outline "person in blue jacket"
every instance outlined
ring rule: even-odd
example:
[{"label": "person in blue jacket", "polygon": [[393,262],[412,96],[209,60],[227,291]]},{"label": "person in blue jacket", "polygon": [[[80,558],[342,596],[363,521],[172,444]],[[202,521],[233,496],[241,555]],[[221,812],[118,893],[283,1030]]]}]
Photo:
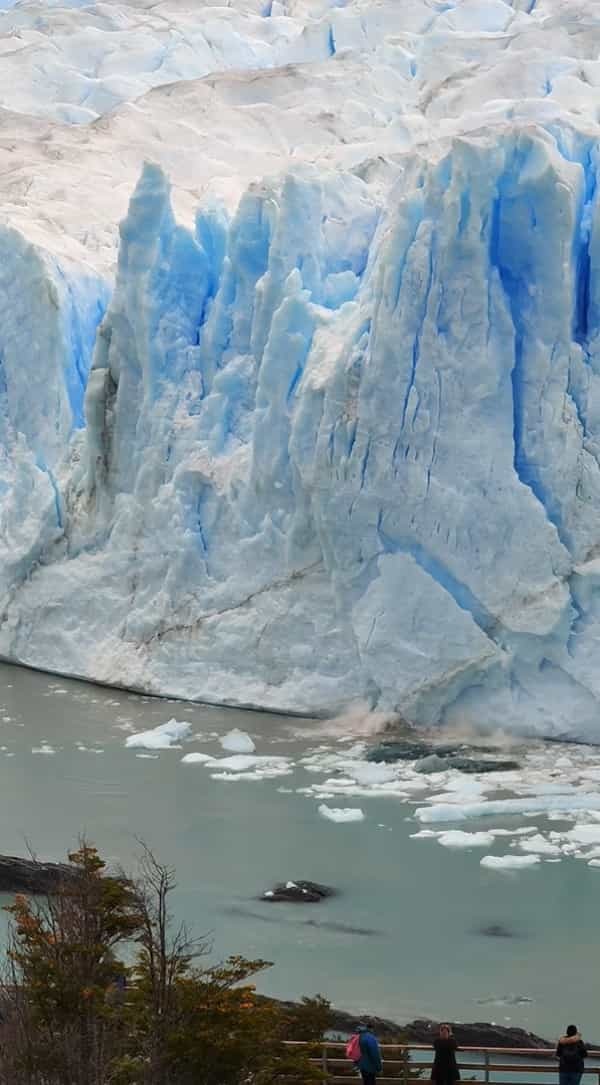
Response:
[{"label": "person in blue jacket", "polygon": [[375,1085],[377,1074],[381,1073],[382,1063],[379,1045],[373,1030],[372,1022],[368,1021],[357,1029],[361,1054],[361,1058],[356,1065],[361,1074],[363,1085]]}]

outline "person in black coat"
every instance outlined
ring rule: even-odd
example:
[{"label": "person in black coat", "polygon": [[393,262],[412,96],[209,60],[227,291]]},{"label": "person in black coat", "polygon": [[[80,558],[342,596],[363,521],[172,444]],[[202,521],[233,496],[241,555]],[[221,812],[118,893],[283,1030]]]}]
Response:
[{"label": "person in black coat", "polygon": [[559,1060],[559,1085],[580,1085],[581,1078],[584,1068],[584,1060],[587,1055],[587,1049],[575,1025],[569,1025],[564,1036],[559,1039],[556,1050],[556,1056]]},{"label": "person in black coat", "polygon": [[440,1026],[439,1033],[433,1044],[435,1054],[431,1072],[431,1081],[437,1085],[452,1085],[461,1079],[457,1064],[456,1057],[457,1044],[449,1025],[444,1024]]}]

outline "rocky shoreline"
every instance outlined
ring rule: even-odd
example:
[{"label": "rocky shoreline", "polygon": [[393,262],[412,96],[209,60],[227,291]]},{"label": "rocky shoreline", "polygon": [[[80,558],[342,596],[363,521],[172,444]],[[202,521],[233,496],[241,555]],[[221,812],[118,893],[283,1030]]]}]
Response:
[{"label": "rocky shoreline", "polygon": [[[437,1034],[440,1022],[427,1019],[416,1019],[404,1025],[369,1012],[354,1014],[332,1007],[330,1025],[328,1032],[331,1040],[337,1039],[344,1040],[354,1032],[358,1023],[367,1020],[373,1023],[374,1029],[381,1043],[431,1044]],[[553,1053],[556,1041],[551,1041],[536,1034],[516,1026],[503,1026],[488,1022],[450,1022],[459,1047],[487,1047],[533,1049],[548,1049],[549,1053]],[[284,1008],[297,1008],[297,1002],[267,999]],[[596,1049],[599,1045],[589,1043],[590,1048]]]}]

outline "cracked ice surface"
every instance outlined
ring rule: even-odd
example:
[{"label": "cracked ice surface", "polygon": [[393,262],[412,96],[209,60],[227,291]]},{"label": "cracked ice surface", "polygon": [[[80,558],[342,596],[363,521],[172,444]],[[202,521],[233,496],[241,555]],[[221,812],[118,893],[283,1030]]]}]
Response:
[{"label": "cracked ice surface", "polygon": [[453,2],[242,0],[218,7],[208,3],[4,3],[0,0],[0,413],[0,653],[14,660],[154,692],[310,714],[330,712],[357,697],[422,724],[462,724],[598,739],[600,599],[600,233],[597,207],[600,14],[593,0],[457,0]]}]

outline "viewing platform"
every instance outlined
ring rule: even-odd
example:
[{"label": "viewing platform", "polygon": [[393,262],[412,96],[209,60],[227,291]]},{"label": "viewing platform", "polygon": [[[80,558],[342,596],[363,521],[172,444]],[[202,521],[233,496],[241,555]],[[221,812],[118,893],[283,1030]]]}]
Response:
[{"label": "viewing platform", "polygon": [[[462,1082],[475,1082],[484,1085],[547,1085],[558,1082],[558,1061],[554,1053],[554,1047],[522,1048],[465,1046],[458,1048],[457,1059]],[[380,1043],[384,1071],[376,1077],[378,1085],[408,1084],[416,1079],[427,1083],[433,1059],[432,1045],[422,1044]],[[347,1085],[351,1081],[360,1080],[358,1072],[345,1055],[346,1042],[319,1041],[313,1042],[288,1042],[287,1046],[311,1050],[311,1063],[321,1066],[327,1085]],[[600,1085],[600,1050],[589,1049],[582,1085]]]}]

